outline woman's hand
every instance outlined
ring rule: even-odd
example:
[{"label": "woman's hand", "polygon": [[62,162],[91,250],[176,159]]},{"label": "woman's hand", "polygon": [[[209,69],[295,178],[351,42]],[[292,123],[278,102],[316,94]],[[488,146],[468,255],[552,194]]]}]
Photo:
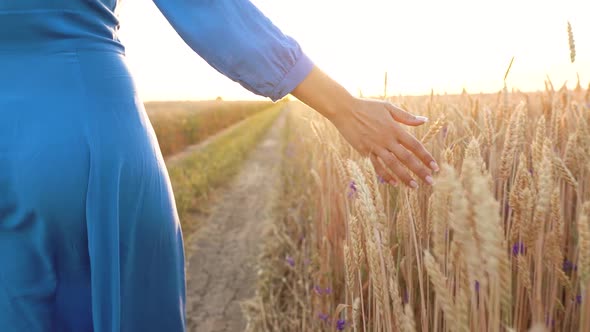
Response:
[{"label": "woman's hand", "polygon": [[418,188],[418,183],[406,169],[408,169],[428,184],[432,184],[432,171],[438,171],[438,165],[430,154],[419,141],[405,130],[401,124],[416,126],[427,122],[426,118],[412,115],[398,107],[383,101],[354,98],[339,84],[315,67],[307,77],[292,91],[293,95],[329,119],[352,146],[363,155],[370,157],[377,174],[390,184],[395,185],[399,179],[408,186],[412,188]]},{"label": "woman's hand", "polygon": [[421,125],[426,122],[427,118],[413,115],[387,102],[375,100],[353,98],[349,108],[344,108],[339,112],[334,114],[329,118],[348,142],[363,155],[369,156],[378,175],[392,185],[397,185],[397,178],[410,187],[417,188],[419,183],[411,176],[407,169],[429,184],[433,184],[432,171],[438,171],[438,165],[430,154],[418,140],[404,129],[401,124],[413,126]]}]

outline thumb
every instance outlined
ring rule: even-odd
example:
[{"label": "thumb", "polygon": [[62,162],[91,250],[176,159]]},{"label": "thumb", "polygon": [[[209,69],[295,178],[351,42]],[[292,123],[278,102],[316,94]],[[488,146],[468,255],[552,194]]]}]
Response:
[{"label": "thumb", "polygon": [[397,106],[390,103],[385,103],[386,107],[393,118],[397,121],[404,124],[411,126],[416,126],[421,125],[428,122],[428,118],[423,116],[417,116],[410,113]]}]

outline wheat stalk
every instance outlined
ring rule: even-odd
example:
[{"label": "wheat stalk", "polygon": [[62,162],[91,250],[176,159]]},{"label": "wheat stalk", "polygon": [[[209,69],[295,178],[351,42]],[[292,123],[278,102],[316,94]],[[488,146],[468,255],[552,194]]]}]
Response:
[{"label": "wheat stalk", "polygon": [[589,222],[590,222],[588,213],[590,212],[590,202],[586,202],[579,217],[577,221],[578,235],[578,261],[580,281],[581,287],[585,290],[588,285],[588,281],[590,280],[590,227]]},{"label": "wheat stalk", "polygon": [[568,41],[570,53],[570,59],[571,63],[574,63],[575,62],[576,54],[574,38],[573,34],[573,30],[570,22],[568,20],[567,25]]},{"label": "wheat stalk", "polygon": [[421,140],[422,144],[425,144],[429,142],[435,135],[439,133],[439,132],[443,127],[446,123],[446,118],[444,114],[434,122],[429,128],[425,135],[423,136]]},{"label": "wheat stalk", "polygon": [[579,187],[578,186],[578,182],[577,181],[572,174],[572,173],[568,168],[564,162],[559,156],[555,155],[554,154],[553,161],[553,166],[555,169],[559,178],[562,179],[571,186],[575,188]]}]

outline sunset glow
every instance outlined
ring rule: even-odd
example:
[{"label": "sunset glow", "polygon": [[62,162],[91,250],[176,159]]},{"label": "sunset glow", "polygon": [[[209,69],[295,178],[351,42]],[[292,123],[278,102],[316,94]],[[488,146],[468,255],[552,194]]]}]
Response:
[{"label": "sunset glow", "polygon": [[[543,88],[546,74],[559,86],[568,80],[570,88],[575,85],[578,72],[585,87],[590,79],[590,20],[586,17],[590,9],[590,4],[582,0],[550,1],[473,1],[461,0],[439,1],[423,0],[409,1],[365,0],[360,1],[326,0],[254,0],[261,10],[286,33],[296,38],[314,62],[356,95],[360,89],[366,95],[382,94],[384,71],[389,73],[389,94],[427,94],[432,89],[439,93],[456,93],[465,88],[470,92],[494,92],[501,89],[504,72],[512,56],[515,60],[508,82],[509,86],[529,91]],[[136,79],[143,100],[211,99],[221,95],[225,99],[260,99],[213,70],[180,39],[151,1],[128,0],[122,2],[119,12],[122,27],[120,37],[126,47],[130,66]],[[577,58],[575,64],[570,64],[566,28],[568,19],[572,24],[576,43]]]}]

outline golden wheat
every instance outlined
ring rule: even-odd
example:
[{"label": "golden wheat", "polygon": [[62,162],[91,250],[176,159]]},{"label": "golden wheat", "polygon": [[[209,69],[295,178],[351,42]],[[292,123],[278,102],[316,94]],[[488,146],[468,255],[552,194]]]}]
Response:
[{"label": "golden wheat", "polygon": [[[380,182],[368,160],[355,153],[329,123],[305,109],[292,114],[294,144],[299,144],[301,151],[312,151],[287,162],[286,183],[296,176],[302,177],[306,183],[286,190],[303,201],[286,214],[283,237],[291,239],[279,256],[298,252],[301,262],[311,256],[312,263],[304,269],[279,269],[287,280],[274,288],[267,283],[261,288],[268,330],[301,331],[334,331],[335,322],[328,324],[317,318],[319,313],[338,312],[339,305],[345,305],[348,329],[356,331],[526,331],[533,328],[560,331],[589,331],[590,306],[586,300],[590,283],[590,225],[588,220],[590,195],[590,111],[582,93],[573,93],[562,87],[556,91],[547,79],[547,90],[539,93],[507,93],[491,96],[479,95],[408,97],[401,102],[409,108],[438,120],[427,128],[412,129],[424,142],[441,165],[434,188],[423,186],[416,190],[394,188]],[[315,296],[308,285],[332,284],[334,291],[330,296]],[[285,329],[276,327],[281,318],[290,322]],[[506,108],[502,107],[502,97],[510,98]],[[315,136],[326,141],[318,145]]]}]

